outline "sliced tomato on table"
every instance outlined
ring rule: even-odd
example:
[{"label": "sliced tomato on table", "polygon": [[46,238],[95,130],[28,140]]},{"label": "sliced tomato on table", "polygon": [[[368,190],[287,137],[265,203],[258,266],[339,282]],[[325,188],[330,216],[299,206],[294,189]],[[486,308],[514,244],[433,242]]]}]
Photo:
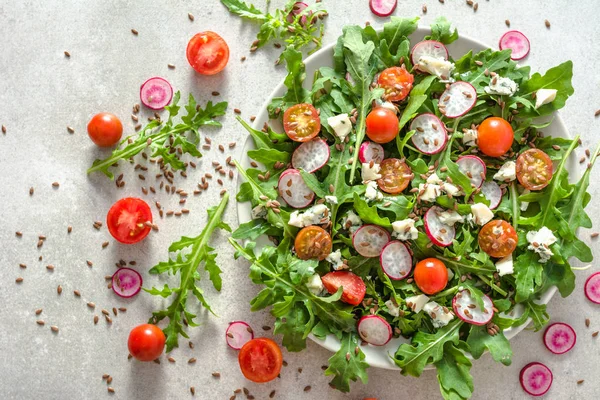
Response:
[{"label": "sliced tomato on table", "polygon": [[489,117],[482,122],[477,129],[477,143],[480,150],[486,155],[492,157],[500,157],[510,150],[514,139],[514,132],[510,123],[502,118],[496,117]]},{"label": "sliced tomato on table", "polygon": [[377,107],[368,114],[366,118],[366,135],[374,142],[384,144],[389,142],[395,139],[399,132],[399,120],[394,111],[384,107]]},{"label": "sliced tomato on table", "polygon": [[516,174],[519,181],[526,189],[534,191],[542,189],[548,185],[553,175],[553,166],[551,158],[543,151],[539,149],[529,149],[518,156],[516,163]]},{"label": "sliced tomato on table", "polygon": [[366,291],[366,286],[363,280],[357,275],[349,271],[333,271],[335,272],[330,272],[321,277],[322,282],[326,290],[331,294],[336,293],[341,286],[343,290],[341,298],[343,302],[353,305],[357,305],[361,303],[364,298]]},{"label": "sliced tomato on table", "polygon": [[423,293],[430,295],[435,294],[443,290],[446,286],[448,282],[448,270],[443,262],[435,258],[428,258],[418,262],[415,267],[414,272],[414,279],[416,284]]},{"label": "sliced tomato on table", "polygon": [[288,108],[285,112],[283,118],[283,123],[285,132],[290,139],[297,142],[307,142],[319,134],[321,127],[319,114],[313,105],[306,103],[300,103]]},{"label": "sliced tomato on table", "polygon": [[238,361],[242,372],[245,377],[253,382],[262,383],[270,381],[274,379],[279,375],[283,362],[282,354],[280,348],[273,340],[266,338],[256,338],[247,342],[241,349],[238,356]]},{"label": "sliced tomato on table", "polygon": [[114,203],[107,215],[107,224],[109,231],[113,237],[121,243],[130,244],[136,243],[144,239],[152,228],[144,223],[148,222],[152,223],[152,215],[150,207],[144,200],[137,198],[124,198]]},{"label": "sliced tomato on table", "polygon": [[378,85],[385,90],[383,97],[386,101],[396,102],[405,99],[409,94],[413,86],[414,80],[414,76],[407,71],[405,67],[391,67],[386,69],[381,72],[378,78]]},{"label": "sliced tomato on table", "polygon": [[306,227],[299,231],[295,239],[295,243],[294,244],[297,256],[302,260],[315,259],[320,261],[325,259],[331,252],[332,248],[332,239],[328,232],[322,228],[314,225]]},{"label": "sliced tomato on table", "polygon": [[217,34],[211,31],[205,31],[197,34],[190,39],[187,46],[186,55],[189,63],[193,68],[197,72],[204,75],[213,75],[223,70],[228,63],[229,55],[229,47],[223,38]]},{"label": "sliced tomato on table", "polygon": [[492,220],[482,227],[478,235],[478,242],[481,249],[486,253],[492,257],[501,258],[508,256],[516,249],[518,241],[518,237],[517,233],[511,224],[503,220]]},{"label": "sliced tomato on table", "polygon": [[400,160],[395,158],[389,158],[382,161],[380,165],[380,173],[382,177],[376,181],[382,191],[392,194],[398,194],[408,187],[409,184],[413,177],[412,171],[408,165]]}]

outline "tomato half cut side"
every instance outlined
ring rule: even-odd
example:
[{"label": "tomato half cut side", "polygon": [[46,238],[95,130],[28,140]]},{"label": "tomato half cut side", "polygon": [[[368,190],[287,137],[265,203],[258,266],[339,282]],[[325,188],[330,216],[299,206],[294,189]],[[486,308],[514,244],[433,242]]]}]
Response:
[{"label": "tomato half cut side", "polygon": [[363,280],[357,275],[349,271],[334,271],[326,274],[321,278],[325,289],[331,294],[336,293],[341,286],[343,289],[341,300],[347,304],[356,305],[360,304],[364,298],[366,291],[366,286]]},{"label": "tomato half cut side", "polygon": [[142,240],[147,236],[151,229],[146,222],[152,223],[152,215],[150,207],[144,200],[137,198],[123,198],[114,203],[107,215],[107,224],[109,231],[114,238],[118,241],[125,244],[133,244]]},{"label": "tomato half cut side", "polygon": [[196,34],[192,37],[188,43],[186,53],[187,58],[189,63],[196,72],[205,75],[213,75],[223,70],[228,63],[229,55],[229,47],[223,38],[217,34],[211,31],[207,31]]},{"label": "tomato half cut side", "polygon": [[325,259],[331,252],[332,248],[332,239],[328,232],[322,228],[317,226],[308,226],[299,231],[294,242],[297,257],[303,260],[316,259],[320,261]]},{"label": "tomato half cut side", "polygon": [[542,150],[536,148],[527,150],[518,156],[516,163],[516,174],[519,181],[526,189],[534,191],[544,189],[550,182],[553,175],[553,166],[551,158]]},{"label": "tomato half cut side", "polygon": [[241,349],[238,356],[238,361],[243,375],[248,379],[254,382],[261,383],[268,382],[276,378],[279,374],[282,366],[283,360],[281,351],[279,347],[273,340],[266,338],[256,338],[247,342]]},{"label": "tomato half cut side", "polygon": [[511,224],[503,220],[492,220],[482,227],[478,235],[478,242],[481,249],[486,253],[492,257],[499,258],[505,257],[513,253],[517,246],[518,241],[518,237],[517,233]]},{"label": "tomato half cut side", "polygon": [[385,192],[391,194],[396,194],[400,193],[407,188],[413,177],[414,177],[410,168],[405,162],[395,158],[389,158],[382,161],[380,165],[380,173],[382,177],[376,181],[380,189]]},{"label": "tomato half cut side", "polygon": [[406,98],[412,89],[414,81],[414,76],[407,71],[405,67],[391,67],[386,69],[381,72],[378,78],[378,85],[385,90],[383,98],[387,101],[395,102],[400,101]]},{"label": "tomato half cut side", "polygon": [[283,122],[285,132],[290,139],[297,142],[307,142],[319,134],[321,127],[319,114],[313,105],[306,103],[300,103],[288,108],[284,113]]}]

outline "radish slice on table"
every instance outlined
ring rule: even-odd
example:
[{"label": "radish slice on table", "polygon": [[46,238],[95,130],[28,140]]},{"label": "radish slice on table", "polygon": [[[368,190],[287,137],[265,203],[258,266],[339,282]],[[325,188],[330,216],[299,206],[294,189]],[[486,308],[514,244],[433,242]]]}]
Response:
[{"label": "radish slice on table", "polygon": [[315,194],[305,183],[299,171],[295,169],[288,169],[281,174],[278,183],[278,190],[280,195],[288,205],[294,208],[303,208],[309,205],[313,201]]},{"label": "radish slice on table", "polygon": [[160,77],[154,77],[149,79],[144,83],[142,85],[140,89],[140,98],[142,103],[147,107],[154,110],[161,110],[171,102],[173,95],[173,90],[168,81]]},{"label": "radish slice on table", "polygon": [[412,122],[410,126],[410,130],[415,130],[415,134],[411,138],[412,141],[416,148],[423,153],[429,155],[438,153],[444,149],[448,138],[447,132],[441,121],[433,114],[428,113],[417,116]]},{"label": "radish slice on table", "polygon": [[455,313],[461,320],[470,324],[481,326],[487,324],[492,318],[494,314],[492,300],[486,295],[483,296],[484,307],[482,310],[470,293],[468,289],[465,289],[454,296],[452,303],[453,309]]},{"label": "radish slice on table", "polygon": [[355,232],[352,239],[355,250],[361,255],[368,258],[378,257],[387,243],[391,240],[390,234],[382,227],[375,225],[363,225]]},{"label": "radish slice on table", "polygon": [[430,240],[436,245],[443,247],[450,246],[455,236],[455,228],[440,221],[439,216],[444,210],[441,207],[433,206],[425,213],[424,222],[425,231]]},{"label": "radish slice on table", "polygon": [[570,325],[563,323],[554,323],[547,328],[544,334],[544,342],[549,351],[555,354],[563,354],[574,348],[576,341],[576,333]]},{"label": "radish slice on table", "polygon": [[484,181],[481,187],[481,192],[485,197],[486,199],[490,201],[489,209],[492,210],[498,207],[502,199],[502,191],[500,187],[496,182],[492,181]]},{"label": "radish slice on table", "polygon": [[[308,6],[306,3],[302,2],[297,2],[293,5],[292,9],[288,15],[287,14],[286,21],[289,23],[293,23],[296,16],[300,14],[303,10],[307,8]],[[301,26],[306,26],[307,16],[305,15],[301,17],[300,22]]]},{"label": "radish slice on table", "polygon": [[553,377],[551,370],[543,364],[536,362],[532,362],[523,367],[520,373],[520,382],[524,391],[533,396],[540,396],[545,394],[551,388]]},{"label": "radish slice on table", "polygon": [[389,323],[383,318],[377,315],[368,315],[361,318],[358,323],[357,329],[361,339],[372,345],[378,346],[382,346],[388,343],[392,336],[392,329]]},{"label": "radish slice on table", "polygon": [[458,81],[450,85],[450,87],[444,91],[440,98],[438,105],[440,112],[449,118],[456,118],[462,116],[472,109],[476,102],[477,98],[477,94],[475,89],[469,82]]},{"label": "radish slice on table", "polygon": [[485,180],[486,170],[485,164],[482,159],[476,156],[470,155],[459,157],[456,163],[458,166],[460,171],[470,179],[471,185],[475,188],[480,188]]},{"label": "radish slice on table", "polygon": [[112,277],[112,290],[119,296],[125,298],[129,298],[135,296],[141,289],[143,282],[141,275],[136,271],[132,269],[128,268],[121,268],[116,271]]},{"label": "radish slice on table", "polygon": [[239,350],[243,347],[243,345],[254,338],[254,334],[252,328],[246,322],[240,321],[232,321],[229,325],[226,331],[226,342],[232,349]]},{"label": "radish slice on table", "polygon": [[501,38],[499,42],[499,46],[500,50],[508,49],[512,49],[511,59],[515,60],[519,60],[527,56],[530,50],[530,43],[527,37],[519,31],[513,30],[505,33]]},{"label": "radish slice on table", "polygon": [[380,17],[386,17],[392,14],[396,8],[397,4],[397,0],[370,0],[370,8],[372,12],[376,15]]},{"label": "radish slice on table", "polygon": [[369,163],[372,161],[377,164],[379,164],[383,161],[384,157],[384,151],[383,147],[379,144],[372,142],[366,141],[361,144],[359,151],[359,160],[363,163]]},{"label": "radish slice on table", "polygon": [[434,58],[448,60],[448,51],[444,44],[440,42],[432,40],[426,40],[418,43],[412,48],[411,58],[413,65],[417,65],[422,56],[429,56]]},{"label": "radish slice on table", "polygon": [[317,171],[325,165],[329,159],[330,155],[330,151],[329,147],[325,141],[319,138],[315,138],[310,141],[301,144],[293,153],[291,162],[293,167],[297,169],[302,169],[310,173]]},{"label": "radish slice on table", "polygon": [[600,272],[596,272],[587,279],[584,287],[584,291],[587,298],[594,303],[600,304]]},{"label": "radish slice on table", "polygon": [[400,241],[392,241],[385,245],[380,255],[380,264],[384,273],[392,280],[400,280],[406,278],[409,274],[412,268],[412,257],[406,245]]}]

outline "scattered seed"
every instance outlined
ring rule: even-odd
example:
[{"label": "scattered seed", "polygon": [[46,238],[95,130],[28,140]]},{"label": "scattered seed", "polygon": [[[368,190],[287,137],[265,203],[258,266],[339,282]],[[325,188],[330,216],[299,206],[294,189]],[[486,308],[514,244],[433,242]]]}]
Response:
[{"label": "scattered seed", "polygon": [[195,388],[194,387],[190,387],[190,391],[192,395],[195,395]]},{"label": "scattered seed", "polygon": [[218,372],[214,372],[213,371],[212,376],[216,378],[220,378],[221,374]]},{"label": "scattered seed", "polygon": [[587,318],[585,320],[585,326],[589,328],[590,324],[590,320],[591,319]]},{"label": "scattered seed", "polygon": [[136,29],[131,29],[131,32],[135,35],[137,36],[139,33]]},{"label": "scattered seed", "polygon": [[43,309],[40,308],[40,309],[35,310],[35,314],[38,315],[42,313]]},{"label": "scattered seed", "polygon": [[544,21],[546,27],[549,28],[551,27],[551,25],[549,21],[549,20],[546,19],[545,22]]},{"label": "scattered seed", "polygon": [[274,397],[276,393],[276,391],[274,390],[272,390],[269,395],[269,398],[274,398]]},{"label": "scattered seed", "polygon": [[190,21],[194,21],[194,19],[195,19],[193,14],[189,13],[188,12],[188,17]]},{"label": "scattered seed", "polygon": [[69,233],[73,232],[72,231],[72,226],[68,226],[67,231]]},{"label": "scattered seed", "polygon": [[37,320],[36,323],[41,326],[44,326],[45,324],[46,323],[42,320]]},{"label": "scattered seed", "polygon": [[108,376],[107,379],[107,384],[108,384],[112,383],[113,379],[113,378],[112,376]]},{"label": "scattered seed", "polygon": [[54,265],[47,265],[46,268],[48,270],[53,271],[55,269]]},{"label": "scattered seed", "polygon": [[57,182],[53,182],[52,185],[54,188],[57,188],[61,185]]},{"label": "scattered seed", "polygon": [[102,248],[106,248],[109,244],[109,242],[107,241],[102,243]]},{"label": "scattered seed", "polygon": [[427,9],[428,10],[426,5],[423,5],[422,7],[422,11],[423,13],[427,13]]},{"label": "scattered seed", "polygon": [[197,360],[197,359],[193,357],[188,360],[188,364],[192,364],[196,362]]},{"label": "scattered seed", "polygon": [[169,63],[168,66],[169,69],[175,69],[175,65],[171,63]]},{"label": "scattered seed", "polygon": [[510,27],[510,20],[506,19],[505,22],[506,26],[509,27]]},{"label": "scattered seed", "polygon": [[110,387],[108,387],[107,390],[109,393],[115,393],[115,392],[114,388]]},{"label": "scattered seed", "polygon": [[14,233],[16,234],[15,235],[18,237],[22,237],[22,232],[18,231]]},{"label": "scattered seed", "polygon": [[59,330],[60,329],[56,326],[51,326],[51,331],[55,333],[57,333]]},{"label": "scattered seed", "polygon": [[307,386],[304,388],[304,392],[309,392],[311,390],[311,386],[309,386],[311,385]]},{"label": "scattered seed", "polygon": [[596,232],[593,233],[589,236],[592,238],[597,238],[600,234],[600,233]]},{"label": "scattered seed", "polygon": [[237,108],[234,108],[234,113],[239,114],[241,114],[241,110]]},{"label": "scattered seed", "polygon": [[91,302],[88,302],[87,305],[89,308],[95,308],[95,303]]},{"label": "scattered seed", "polygon": [[59,295],[62,294],[62,286],[60,285],[58,285],[57,290],[57,292]]},{"label": "scattered seed", "polygon": [[93,320],[95,325],[96,324],[97,324],[99,320],[99,317],[96,315],[95,314]]},{"label": "scattered seed", "polygon": [[594,337],[594,338],[598,336],[599,332],[600,331],[596,331],[592,333],[592,337]]},{"label": "scattered seed", "polygon": [[107,323],[112,324],[112,319],[107,315],[105,315],[105,319]]},{"label": "scattered seed", "polygon": [[25,278],[19,277],[17,278],[16,278],[15,282],[18,283],[22,283],[24,279]]},{"label": "scattered seed", "polygon": [[[594,116],[596,117],[600,116],[600,109],[599,109],[595,111]],[[3,129],[3,132],[5,132],[5,129]]]},{"label": "scattered seed", "polygon": [[584,380],[582,379],[580,380],[579,381],[578,379],[577,384],[580,385],[584,383]]}]

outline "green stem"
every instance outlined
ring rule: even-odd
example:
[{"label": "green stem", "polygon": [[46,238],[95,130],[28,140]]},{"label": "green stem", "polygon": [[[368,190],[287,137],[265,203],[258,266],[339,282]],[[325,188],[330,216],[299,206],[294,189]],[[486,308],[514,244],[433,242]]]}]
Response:
[{"label": "green stem", "polygon": [[453,287],[440,292],[431,298],[432,300],[436,300],[437,299],[442,298],[448,295],[452,295],[454,294],[458,291],[459,285]]},{"label": "green stem", "polygon": [[481,280],[489,286],[494,290],[500,294],[504,297],[506,297],[508,293],[496,285],[492,281],[487,279],[487,278],[480,274],[476,274],[479,278]]},{"label": "green stem", "polygon": [[517,231],[520,215],[520,203],[518,200],[518,195],[516,187],[516,183],[513,181],[510,186],[510,194],[513,212],[513,228]]}]

